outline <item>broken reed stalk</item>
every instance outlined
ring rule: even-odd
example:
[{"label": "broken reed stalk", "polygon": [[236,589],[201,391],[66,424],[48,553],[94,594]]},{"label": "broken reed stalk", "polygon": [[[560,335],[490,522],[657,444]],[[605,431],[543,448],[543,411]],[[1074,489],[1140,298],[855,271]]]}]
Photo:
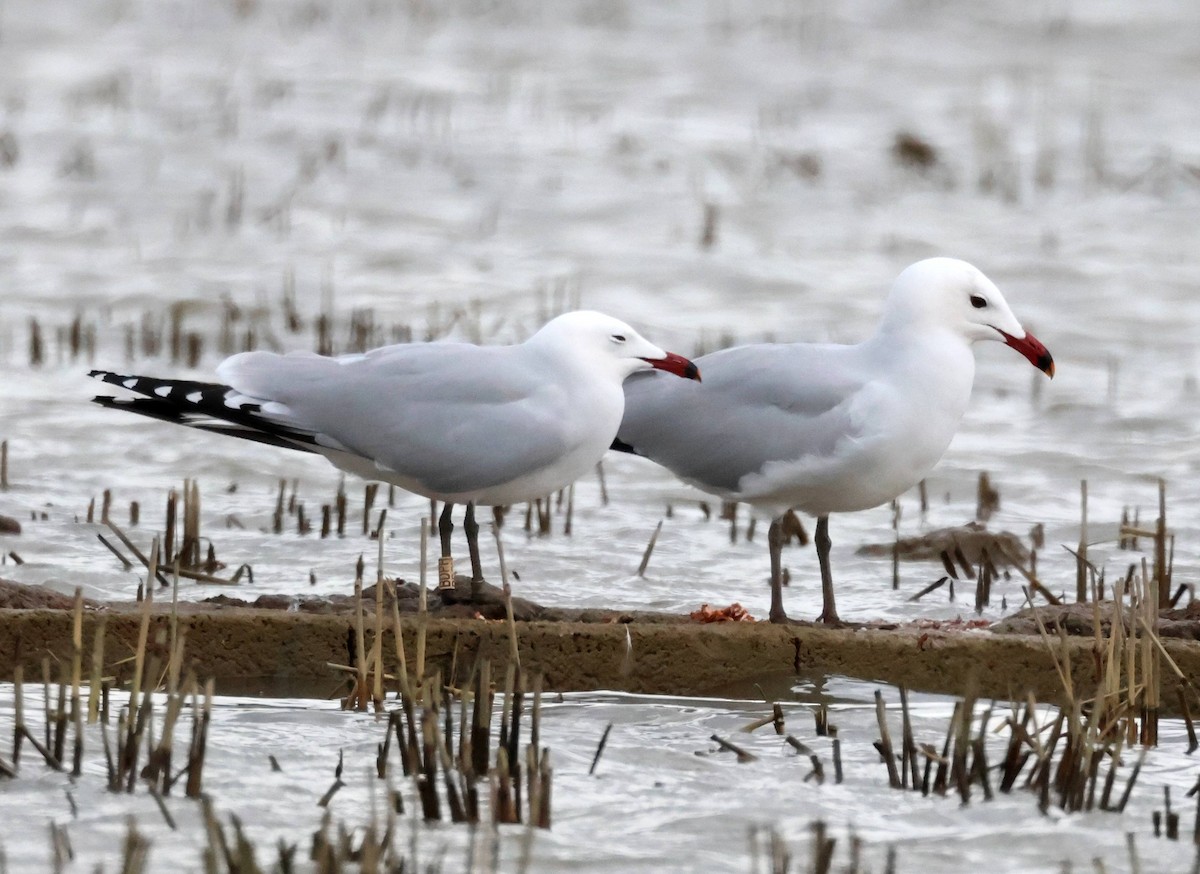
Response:
[{"label": "broken reed stalk", "polygon": [[[435,732],[435,738],[439,760],[442,767],[447,804],[450,814],[451,821],[456,823],[477,821],[477,811],[469,811],[462,798],[468,793],[468,784],[461,772],[456,772],[449,746],[449,735],[439,728]],[[447,694],[446,703],[446,711],[449,716],[449,698]],[[436,723],[436,712],[433,719]]]},{"label": "broken reed stalk", "polygon": [[819,785],[823,785],[825,779],[824,768],[818,757],[812,749],[792,735],[787,735],[784,740],[791,746],[801,755],[808,757],[813,769],[805,778],[805,782],[813,780]]},{"label": "broken reed stalk", "polygon": [[512,701],[511,706],[506,708],[510,716],[509,730],[506,738],[508,759],[516,792],[516,804],[520,807],[520,761],[519,748],[520,728],[525,689],[526,677],[518,662],[512,664],[512,681],[506,685],[506,698],[511,697]]},{"label": "broken reed stalk", "polygon": [[604,470],[602,461],[598,461],[596,465],[596,471],[598,480],[601,502],[601,506],[607,506],[609,501]]},{"label": "broken reed stalk", "polygon": [[[973,695],[968,694],[961,702],[956,712],[957,719],[952,721],[946,742],[951,744],[949,776],[964,803],[969,802],[971,777],[973,769],[968,768],[967,758],[970,750],[970,731],[975,701]],[[947,786],[943,786],[944,792]]]},{"label": "broken reed stalk", "polygon": [[540,704],[543,682],[543,678],[540,674],[535,677],[533,692],[534,700],[530,723],[530,739],[526,749],[528,816],[528,824],[548,830],[551,826],[551,812],[552,772],[549,749],[540,747],[540,723],[541,711]]},{"label": "broken reed stalk", "polygon": [[519,757],[514,755],[518,743],[522,681],[520,668],[511,662],[506,669],[505,697],[501,718],[495,765],[490,775],[493,823],[521,823],[521,789]]},{"label": "broken reed stalk", "polygon": [[171,769],[175,728],[186,701],[186,694],[173,685],[167,691],[167,706],[160,732],[159,744],[148,753],[146,765],[141,775],[148,784],[152,793],[157,797],[168,794],[174,782],[171,778]]},{"label": "broken reed stalk", "polygon": [[272,517],[272,530],[274,534],[282,534],[284,525],[286,489],[287,487],[286,479],[280,478],[276,498],[275,508]]},{"label": "broken reed stalk", "polygon": [[394,585],[391,581],[387,581],[388,592],[391,598],[393,638],[399,675],[398,680],[401,695],[411,695],[412,691],[409,680],[404,642],[403,629],[400,618],[397,593]]},{"label": "broken reed stalk", "polygon": [[[153,711],[152,693],[156,684],[152,681],[144,683],[140,705],[135,709],[131,706],[123,712],[125,730],[118,736],[118,769],[116,786],[110,787],[115,791],[133,792],[139,775],[137,764],[143,743],[149,744],[150,727]],[[149,665],[145,674],[152,678],[157,674],[162,640],[160,635],[154,654],[147,659],[142,655],[143,664]],[[138,686],[131,688],[131,700],[136,700]]]},{"label": "broken reed stalk", "polygon": [[198,704],[195,690],[192,695],[194,719],[192,737],[188,752],[187,779],[185,786],[185,795],[189,798],[201,798],[203,770],[207,746],[207,735],[211,717],[212,702],[214,691],[214,681],[210,679],[205,682],[204,693],[204,701],[202,707]]},{"label": "broken reed stalk", "polygon": [[[1044,623],[1035,607],[1032,612],[1040,635],[1050,654],[1061,683],[1062,688],[1068,701],[1074,701],[1074,695],[1069,667],[1066,670],[1053,650]],[[1027,590],[1024,590],[1027,602],[1033,607],[1032,598]],[[1070,655],[1065,649],[1064,643],[1064,655]]]},{"label": "broken reed stalk", "polygon": [[1046,588],[1037,578],[1031,570],[1025,568],[1002,540],[998,539],[994,541],[996,547],[1007,562],[1023,576],[1029,584],[1032,590],[1043,596],[1050,604],[1061,605],[1061,600]]},{"label": "broken reed stalk", "polygon": [[125,571],[133,570],[134,564],[122,553],[108,540],[101,534],[97,532],[97,537],[102,544],[120,561]]},{"label": "broken reed stalk", "polygon": [[365,647],[365,635],[362,590],[362,579],[361,572],[356,575],[354,583],[355,613],[354,635],[355,649],[353,668],[355,677],[352,691],[343,703],[343,709],[363,711],[368,709],[367,678],[367,666],[369,657]]},{"label": "broken reed stalk", "polygon": [[168,657],[167,682],[168,691],[173,692],[177,690],[182,667],[183,655],[184,634],[180,634],[178,618],[178,601],[180,576],[179,571],[179,563],[177,558],[173,568],[171,609],[168,619]]},{"label": "broken reed stalk", "polygon": [[[503,593],[507,628],[509,633],[510,649],[510,657],[513,663],[519,669],[521,664],[518,637],[513,610],[511,587],[505,578],[503,585]],[[497,542],[499,547],[499,539]]]},{"label": "broken reed stalk", "polygon": [[[106,524],[124,545],[149,571],[152,567],[150,559],[143,553],[136,546],[110,518]],[[153,570],[148,576],[148,580],[152,578],[157,579],[162,586],[166,586],[170,584],[163,575],[158,572],[158,554],[156,549]],[[158,540],[157,536],[153,539],[156,545]]]},{"label": "broken reed stalk", "polygon": [[184,532],[180,550],[182,554],[182,565],[188,568],[196,568],[201,566],[200,549],[200,519],[201,503],[199,486],[197,480],[185,480],[184,487]]},{"label": "broken reed stalk", "polygon": [[588,772],[589,776],[593,776],[606,746],[610,734],[614,724],[610,721],[606,726],[598,744]]},{"label": "broken reed stalk", "polygon": [[638,578],[644,578],[649,563],[657,541],[662,529],[664,520],[660,519],[657,524],[655,529],[651,536],[640,562],[637,571]]},{"label": "broken reed stalk", "polygon": [[818,737],[830,735],[830,727],[828,721],[828,705],[822,702],[813,713],[814,719],[814,729],[815,733]]},{"label": "broken reed stalk", "polygon": [[430,522],[428,518],[423,517],[421,521],[419,559],[419,581],[415,671],[415,680],[418,700],[425,674],[425,665],[428,615],[427,590],[427,571],[429,530]]},{"label": "broken reed stalk", "polygon": [[1154,573],[1157,596],[1155,603],[1158,609],[1164,609],[1170,607],[1170,574],[1167,561],[1166,480],[1159,478],[1158,483],[1159,513],[1155,533]]},{"label": "broken reed stalk", "polygon": [[942,576],[934,582],[928,585],[907,599],[909,603],[918,601],[923,597],[944,585],[950,580],[950,576]]},{"label": "broken reed stalk", "polygon": [[898,499],[894,499],[891,503],[892,515],[892,524],[894,535],[891,551],[892,569],[892,590],[898,590],[900,586],[900,544],[899,525],[901,517],[901,507]]},{"label": "broken reed stalk", "polygon": [[[441,809],[436,780],[437,773],[436,742],[435,734],[438,730],[437,714],[427,706],[422,715],[421,724],[421,766],[415,774],[416,786],[422,805],[423,816],[426,821],[437,821],[441,819]],[[430,694],[426,700],[434,700]]]},{"label": "broken reed stalk", "polygon": [[881,736],[879,751],[887,767],[890,788],[903,788],[900,779],[896,766],[896,762],[889,730],[886,718],[886,711],[881,691],[875,690],[875,696],[877,721]]},{"label": "broken reed stalk", "polygon": [[338,490],[335,496],[335,505],[337,517],[336,522],[336,531],[339,538],[344,537],[347,512],[347,496],[345,490],[345,481],[344,476],[339,482]]},{"label": "broken reed stalk", "polygon": [[476,684],[474,696],[474,715],[472,721],[469,747],[471,752],[470,761],[471,774],[477,778],[485,776],[488,772],[488,765],[490,754],[490,728],[494,703],[494,694],[491,689],[491,662],[486,658],[480,660],[476,674]]},{"label": "broken reed stalk", "polygon": [[723,751],[732,752],[736,755],[738,763],[749,763],[757,760],[757,756],[738,746],[722,738],[718,735],[714,733],[710,739],[718,744],[718,747]]},{"label": "broken reed stalk", "polygon": [[81,772],[83,749],[83,718],[81,696],[83,650],[82,637],[83,599],[81,587],[76,587],[74,597],[72,631],[71,690],[71,717],[75,727],[75,742],[73,754],[72,775],[79,776]]},{"label": "broken reed stalk", "polygon": [[52,755],[60,764],[64,762],[66,738],[69,720],[67,705],[67,665],[60,661],[57,665],[57,694],[55,703],[51,704],[50,691],[50,662],[48,658],[43,660],[43,673],[46,683],[47,696],[45,700],[46,732],[47,747],[52,751]]},{"label": "broken reed stalk", "polygon": [[772,706],[772,712],[749,723],[740,729],[741,732],[750,733],[769,724],[773,725],[777,735],[783,735],[785,728],[784,719],[781,705],[775,702]]},{"label": "broken reed stalk", "polygon": [[1081,494],[1081,513],[1080,536],[1076,558],[1076,601],[1081,603],[1087,601],[1088,562],[1087,563],[1088,535],[1088,501],[1087,480],[1083,479],[1080,484]]},{"label": "broken reed stalk", "polygon": [[89,685],[88,712],[87,721],[89,725],[96,723],[100,715],[101,685],[103,666],[103,658],[107,621],[107,615],[100,614],[95,621]]},{"label": "broken reed stalk", "polygon": [[1192,754],[1200,745],[1200,741],[1197,740],[1197,735],[1190,709],[1184,689],[1180,686],[1177,691],[1180,710],[1185,723],[1188,739],[1188,746],[1187,753]]},{"label": "broken reed stalk", "polygon": [[364,503],[362,517],[362,532],[363,536],[368,536],[370,529],[369,522],[375,500],[378,492],[379,486],[379,482],[373,482],[365,484],[364,491]]},{"label": "broken reed stalk", "polygon": [[164,529],[164,556],[162,560],[163,565],[173,563],[175,553],[174,548],[176,532],[178,494],[172,487],[168,492],[165,514]]},{"label": "broken reed stalk", "polygon": [[[151,609],[153,598],[153,587],[147,585],[142,604],[137,647],[135,654],[134,670],[128,706],[128,718],[131,726],[136,722],[138,707],[137,697],[142,688],[146,657]],[[158,574],[159,539],[157,535],[153,539],[151,550],[152,559],[148,565],[148,579],[155,578]]]},{"label": "broken reed stalk", "polygon": [[[1144,595],[1141,614],[1138,618],[1143,630],[1141,657],[1142,663],[1143,697],[1141,713],[1141,730],[1139,739],[1143,746],[1157,746],[1159,708],[1161,692],[1161,660],[1160,653],[1164,651],[1156,633],[1159,606],[1162,604],[1160,586],[1165,582],[1159,572],[1166,564],[1158,567],[1154,576],[1149,581],[1149,591]],[[1160,515],[1158,538],[1165,540],[1163,524],[1164,520]],[[1160,513],[1165,513],[1165,509],[1160,505]],[[1164,499],[1160,490],[1160,502]]]},{"label": "broken reed stalk", "polygon": [[384,698],[383,680],[384,676],[382,646],[383,637],[384,591],[384,526],[387,512],[386,508],[380,511],[378,529],[377,572],[375,590],[376,600],[375,607],[374,640],[372,650],[375,657],[373,663],[373,672],[372,699],[377,713],[382,711]]},{"label": "broken reed stalk", "polygon": [[45,743],[39,740],[24,721],[23,694],[23,675],[19,665],[14,671],[15,708],[13,766],[14,770],[19,767],[20,752],[22,740],[28,741],[50,767],[57,771],[63,770],[61,761],[51,749],[54,744],[50,734],[52,718],[49,710],[50,704],[50,696],[48,682],[48,660],[43,660],[43,674],[47,679],[47,683],[43,695],[46,708]]},{"label": "broken reed stalk", "polygon": [[918,750],[914,740],[908,702],[908,690],[902,685],[899,689],[902,711],[902,749],[901,754],[902,770],[901,781],[902,785],[910,785],[915,789],[918,769]]},{"label": "broken reed stalk", "polygon": [[575,500],[575,485],[573,481],[569,486],[567,492],[567,503],[564,523],[563,528],[563,536],[572,536],[573,528],[574,500]]},{"label": "broken reed stalk", "polygon": [[14,715],[13,748],[12,756],[14,769],[19,767],[22,743],[25,735],[23,696],[23,666],[19,664],[14,667],[13,677],[14,689]]}]

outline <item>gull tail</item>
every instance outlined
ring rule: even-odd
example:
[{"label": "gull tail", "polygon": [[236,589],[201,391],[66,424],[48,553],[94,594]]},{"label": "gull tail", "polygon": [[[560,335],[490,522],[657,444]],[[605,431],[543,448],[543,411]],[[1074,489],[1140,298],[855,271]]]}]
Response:
[{"label": "gull tail", "polygon": [[102,370],[91,370],[89,376],[142,395],[136,399],[101,395],[93,398],[93,402],[108,408],[123,410],[152,418],[218,434],[232,436],[274,446],[321,454],[316,434],[288,421],[283,415],[273,415],[263,408],[271,406],[269,402],[247,396],[224,384],[120,374]]}]

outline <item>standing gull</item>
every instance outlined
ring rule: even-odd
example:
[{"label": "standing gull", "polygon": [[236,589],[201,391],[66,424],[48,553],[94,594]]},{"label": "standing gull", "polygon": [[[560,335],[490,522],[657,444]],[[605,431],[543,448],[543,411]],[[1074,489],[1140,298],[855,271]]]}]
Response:
[{"label": "standing gull", "polygon": [[449,576],[452,505],[466,503],[465,529],[471,558],[473,584],[482,579],[474,506],[522,503],[563,488],[594,467],[613,441],[624,410],[623,381],[633,373],[655,369],[696,380],[700,377],[693,362],[650,344],[627,324],[597,312],[579,311],[557,316],[521,345],[485,346],[446,342],[393,345],[358,354],[329,357],[308,353],[282,355],[261,351],[240,353],[217,367],[218,384],[91,371],[90,375],[144,396],[131,399],[97,396],[95,403],[209,431],[322,455],[340,469],[444,502],[439,528],[445,576]]},{"label": "standing gull", "polygon": [[894,281],[875,335],[856,345],[814,344],[757,344],[722,350],[697,359],[706,379],[702,385],[648,377],[635,378],[626,383],[626,412],[614,448],[642,455],[666,467],[688,483],[730,501],[743,501],[770,515],[771,622],[787,621],[782,602],[782,515],[792,508],[816,516],[815,542],[821,571],[823,606],[820,621],[838,623],[829,558],[828,514],[863,510],[889,502],[924,478],[945,452],[968,405],[975,369],[973,343],[983,340],[1003,341],[1052,378],[1055,365],[1046,347],[1021,327],[998,288],[971,264],[948,258],[933,258],[911,265]]}]

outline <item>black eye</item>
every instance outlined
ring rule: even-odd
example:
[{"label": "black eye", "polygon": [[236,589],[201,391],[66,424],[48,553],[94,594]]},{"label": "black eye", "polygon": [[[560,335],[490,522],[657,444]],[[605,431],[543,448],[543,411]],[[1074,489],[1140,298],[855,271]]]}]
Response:
[{"label": "black eye", "polygon": [[973,307],[978,309],[987,307],[987,303],[986,299],[979,295],[973,294],[970,297],[970,301]]},{"label": "black eye", "polygon": [[626,342],[626,336],[619,334],[615,334],[610,337],[615,342],[621,343]]}]

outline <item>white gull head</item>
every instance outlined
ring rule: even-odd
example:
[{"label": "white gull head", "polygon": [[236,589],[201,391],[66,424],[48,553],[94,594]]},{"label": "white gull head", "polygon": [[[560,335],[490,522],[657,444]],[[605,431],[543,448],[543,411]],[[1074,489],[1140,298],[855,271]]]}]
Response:
[{"label": "white gull head", "polygon": [[584,363],[591,369],[601,369],[612,373],[621,381],[636,372],[657,369],[691,379],[700,379],[695,364],[681,356],[667,352],[645,339],[629,325],[617,319],[595,311],[580,310],[566,313],[550,321],[525,342],[532,348],[544,348]]},{"label": "white gull head", "polygon": [[894,282],[886,302],[881,331],[919,336],[927,332],[949,330],[970,344],[980,340],[1004,342],[1025,356],[1033,365],[1052,377],[1054,373],[1054,362],[1045,346],[1021,326],[999,289],[978,269],[967,262],[951,258],[937,257],[916,262],[904,270]]}]

